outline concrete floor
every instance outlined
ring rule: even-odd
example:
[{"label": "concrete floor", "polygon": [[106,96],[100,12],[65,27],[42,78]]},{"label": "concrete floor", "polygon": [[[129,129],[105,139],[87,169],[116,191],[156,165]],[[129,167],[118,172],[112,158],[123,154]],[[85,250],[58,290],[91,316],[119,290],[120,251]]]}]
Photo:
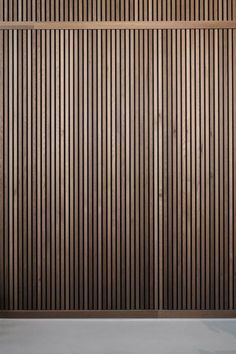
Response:
[{"label": "concrete floor", "polygon": [[114,319],[101,320],[99,319],[93,320],[11,320],[2,319],[0,322],[0,354],[96,354],[119,354],[117,353],[128,354],[132,353],[139,354],[152,354],[156,353],[165,354],[236,354],[236,320],[166,320],[162,319],[152,320],[134,320],[126,319],[120,320]]}]

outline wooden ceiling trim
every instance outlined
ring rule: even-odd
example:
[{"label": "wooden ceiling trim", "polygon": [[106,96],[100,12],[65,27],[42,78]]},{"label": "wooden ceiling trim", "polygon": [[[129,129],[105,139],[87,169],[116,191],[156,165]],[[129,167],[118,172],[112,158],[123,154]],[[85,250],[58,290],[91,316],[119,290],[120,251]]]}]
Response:
[{"label": "wooden ceiling trim", "polygon": [[168,29],[236,29],[236,21],[89,21],[85,22],[77,21],[69,21],[61,22],[63,21],[56,22],[52,21],[48,22],[12,21],[0,21],[0,29],[7,30],[76,30],[113,30],[134,30],[157,29],[163,30]]}]

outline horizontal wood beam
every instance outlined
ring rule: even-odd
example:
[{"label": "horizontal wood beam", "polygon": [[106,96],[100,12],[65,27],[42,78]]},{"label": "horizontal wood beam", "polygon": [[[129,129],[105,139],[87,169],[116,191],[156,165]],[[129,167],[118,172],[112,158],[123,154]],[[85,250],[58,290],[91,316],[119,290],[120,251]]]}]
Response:
[{"label": "horizontal wood beam", "polygon": [[33,310],[25,311],[20,310],[12,311],[7,311],[5,310],[0,312],[0,318],[236,318],[236,310],[169,310],[103,310],[67,310],[69,311],[61,310],[48,310],[31,311]]},{"label": "horizontal wood beam", "polygon": [[33,22],[13,21],[9,22],[5,21],[0,21],[0,29],[3,30],[110,30],[127,30],[162,29],[160,30],[169,29],[236,29],[236,21],[92,21],[82,22],[76,21],[62,22],[64,21],[56,22]]}]

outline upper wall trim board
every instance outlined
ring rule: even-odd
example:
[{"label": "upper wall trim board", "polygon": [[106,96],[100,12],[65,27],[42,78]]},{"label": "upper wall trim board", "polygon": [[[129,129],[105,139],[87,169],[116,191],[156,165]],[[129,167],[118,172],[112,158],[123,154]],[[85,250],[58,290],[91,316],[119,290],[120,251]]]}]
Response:
[{"label": "upper wall trim board", "polygon": [[81,22],[77,21],[59,22],[39,22],[5,21],[0,21],[0,29],[9,30],[77,30],[107,30],[111,29],[118,30],[127,30],[131,29],[135,30],[156,29],[236,29],[236,21],[93,21]]}]

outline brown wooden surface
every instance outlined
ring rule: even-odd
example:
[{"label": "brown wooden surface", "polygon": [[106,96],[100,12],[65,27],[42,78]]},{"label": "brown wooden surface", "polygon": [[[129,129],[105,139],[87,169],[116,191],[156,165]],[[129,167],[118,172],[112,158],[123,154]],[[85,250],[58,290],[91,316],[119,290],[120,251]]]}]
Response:
[{"label": "brown wooden surface", "polygon": [[[234,227],[235,175],[234,143],[235,139],[235,48],[232,30],[162,30],[90,31],[20,31],[1,31],[1,51],[2,153],[1,184],[2,196],[1,228],[1,305],[2,309],[186,309],[235,309],[235,272]],[[101,50],[95,45],[101,42]]]},{"label": "brown wooden surface", "polygon": [[[91,3],[73,2],[72,8],[61,3],[60,11],[54,2],[32,2],[27,14],[25,2],[18,2],[11,14],[6,6],[0,15],[0,307],[2,316],[27,316],[26,310],[29,316],[44,316],[49,309],[48,316],[91,316],[125,316],[158,317],[235,316],[236,304],[236,172],[236,55],[235,2],[206,1],[205,7],[200,6],[198,1],[186,1],[186,7],[180,7],[179,1],[165,2],[130,2],[118,1],[116,7],[111,3],[97,0],[91,13]],[[139,314],[135,310],[145,311]]]}]

